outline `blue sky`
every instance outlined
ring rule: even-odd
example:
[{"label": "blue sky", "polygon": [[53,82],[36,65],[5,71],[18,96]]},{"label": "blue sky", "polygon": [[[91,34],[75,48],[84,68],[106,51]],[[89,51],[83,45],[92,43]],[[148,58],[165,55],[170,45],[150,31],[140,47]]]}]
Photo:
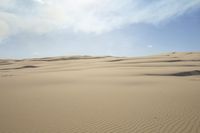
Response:
[{"label": "blue sky", "polygon": [[200,0],[124,0],[42,0],[2,0],[0,4],[0,58],[24,58],[68,55],[86,55],[101,56],[105,55],[120,56],[140,56],[175,51],[200,51]]}]

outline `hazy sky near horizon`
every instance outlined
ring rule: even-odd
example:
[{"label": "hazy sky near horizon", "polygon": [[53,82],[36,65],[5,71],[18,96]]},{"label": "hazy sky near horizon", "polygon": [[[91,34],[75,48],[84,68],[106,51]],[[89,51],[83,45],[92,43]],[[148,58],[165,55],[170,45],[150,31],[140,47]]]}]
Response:
[{"label": "hazy sky near horizon", "polygon": [[200,51],[200,0],[115,0],[1,0],[0,5],[0,58],[24,58],[49,56],[72,55],[92,55],[96,56],[100,55],[125,56],[136,56],[153,54],[172,51]]}]

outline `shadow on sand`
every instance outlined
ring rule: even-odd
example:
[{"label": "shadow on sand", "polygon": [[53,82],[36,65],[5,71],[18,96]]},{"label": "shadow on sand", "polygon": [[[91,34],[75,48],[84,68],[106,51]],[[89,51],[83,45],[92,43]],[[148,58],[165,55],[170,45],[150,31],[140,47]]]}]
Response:
[{"label": "shadow on sand", "polygon": [[176,73],[166,74],[146,74],[144,75],[153,76],[177,76],[181,77],[188,76],[196,76],[200,75],[200,70],[194,70],[192,71],[180,72]]}]

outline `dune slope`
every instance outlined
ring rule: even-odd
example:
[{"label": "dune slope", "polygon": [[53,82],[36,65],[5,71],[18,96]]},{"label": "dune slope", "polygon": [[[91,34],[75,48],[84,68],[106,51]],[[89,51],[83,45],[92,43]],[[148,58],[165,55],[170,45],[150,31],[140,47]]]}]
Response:
[{"label": "dune slope", "polygon": [[172,53],[146,57],[137,58],[117,57],[92,57],[86,56],[45,58],[37,59],[15,60],[0,60],[0,133],[200,133],[200,53],[194,53]]}]

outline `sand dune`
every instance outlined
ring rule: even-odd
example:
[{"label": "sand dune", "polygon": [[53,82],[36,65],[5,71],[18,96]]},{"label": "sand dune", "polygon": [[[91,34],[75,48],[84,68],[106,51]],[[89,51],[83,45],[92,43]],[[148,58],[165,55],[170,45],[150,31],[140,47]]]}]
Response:
[{"label": "sand dune", "polygon": [[53,57],[37,59],[11,60],[0,59],[0,133],[200,133],[200,52],[180,53],[173,52],[154,56],[140,57],[135,58],[127,57],[95,57],[85,56],[63,57]]}]

